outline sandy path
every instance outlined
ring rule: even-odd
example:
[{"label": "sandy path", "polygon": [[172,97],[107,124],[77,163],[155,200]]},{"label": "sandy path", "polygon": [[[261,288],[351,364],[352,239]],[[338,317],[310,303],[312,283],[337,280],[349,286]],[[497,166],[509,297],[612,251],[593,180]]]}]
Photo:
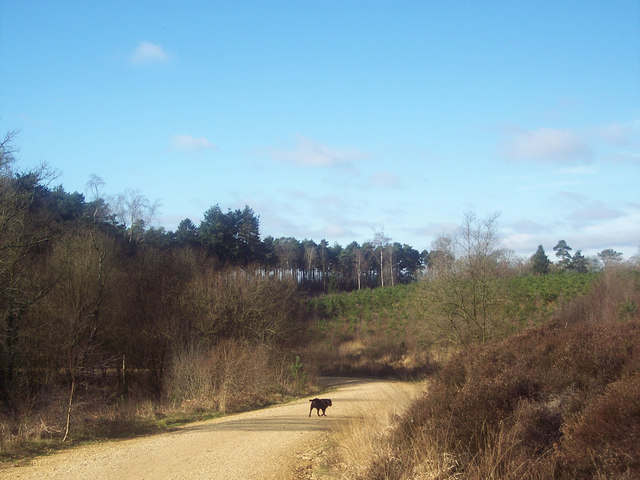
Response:
[{"label": "sandy path", "polygon": [[134,479],[160,480],[179,479],[253,480],[310,478],[311,458],[319,454],[327,434],[336,426],[359,413],[369,405],[373,407],[385,397],[384,392],[399,387],[395,382],[340,378],[327,379],[327,387],[338,387],[325,395],[333,400],[333,406],[327,409],[327,417],[318,417],[315,412],[309,417],[309,403],[306,399],[264,409],[191,424],[172,432],[153,436],[86,446],[35,459],[28,465],[0,468],[0,478],[23,479],[107,480]]}]

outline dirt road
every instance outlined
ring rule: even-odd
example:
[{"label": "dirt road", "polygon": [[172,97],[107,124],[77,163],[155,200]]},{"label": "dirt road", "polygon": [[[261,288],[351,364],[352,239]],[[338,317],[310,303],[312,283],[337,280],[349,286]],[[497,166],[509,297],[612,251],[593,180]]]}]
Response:
[{"label": "dirt road", "polygon": [[251,480],[278,479],[311,479],[311,461],[324,447],[326,436],[339,424],[360,415],[363,410],[384,401],[385,392],[402,387],[400,383],[359,379],[333,378],[326,380],[326,386],[332,390],[324,396],[333,399],[333,406],[328,408],[326,417],[317,417],[315,409],[309,418],[309,399],[301,400],[260,410],[238,414],[185,426],[173,432],[147,437],[121,441],[115,441],[81,447],[49,456],[36,458],[28,465],[0,469],[0,478],[23,479],[107,480],[135,479],[158,480],[181,479]]}]

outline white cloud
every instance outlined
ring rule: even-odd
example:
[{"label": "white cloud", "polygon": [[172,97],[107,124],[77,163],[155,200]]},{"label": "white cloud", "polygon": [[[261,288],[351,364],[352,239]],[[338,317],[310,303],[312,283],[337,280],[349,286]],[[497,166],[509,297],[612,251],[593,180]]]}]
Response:
[{"label": "white cloud", "polygon": [[284,162],[302,166],[323,167],[328,167],[340,165],[349,165],[352,161],[361,159],[365,157],[363,153],[354,149],[337,149],[322,144],[310,138],[298,135],[293,150],[282,150],[270,149],[268,153],[274,159]]},{"label": "white cloud", "polygon": [[615,152],[617,153],[612,153],[605,156],[605,160],[607,160],[618,163],[635,163],[640,164],[640,153],[630,152]]},{"label": "white cloud", "polygon": [[513,160],[552,162],[560,162],[587,161],[591,159],[591,151],[586,141],[579,135],[571,131],[562,129],[540,128],[535,130],[516,132],[505,146],[505,153],[507,157]]},{"label": "white cloud", "polygon": [[604,142],[610,144],[621,146],[628,146],[633,144],[637,144],[640,139],[640,120],[634,120],[636,121],[612,123],[595,129],[595,135],[599,137]]},{"label": "white cloud", "polygon": [[570,244],[575,244],[574,249],[581,249],[585,252],[592,254],[607,248],[611,248],[623,252],[626,259],[635,253],[640,244],[640,215],[629,212],[628,214],[620,217],[601,221],[593,224],[579,231],[575,231],[571,236],[571,240]]},{"label": "white cloud", "polygon": [[400,182],[399,177],[395,173],[388,171],[381,171],[373,174],[369,177],[371,184],[376,187],[386,188],[390,188],[398,186]]},{"label": "white cloud", "polygon": [[572,175],[593,175],[598,173],[598,169],[592,166],[579,165],[575,166],[563,168],[558,171],[559,174]]},{"label": "white cloud", "polygon": [[616,218],[605,219],[578,226],[567,223],[555,226],[553,230],[548,229],[543,232],[531,233],[515,231],[502,237],[507,247],[513,249],[517,254],[527,258],[534,253],[538,245],[542,245],[551,260],[556,261],[552,248],[559,239],[565,239],[574,251],[581,250],[584,255],[592,255],[607,248],[613,248],[624,253],[626,258],[634,254],[640,244],[640,230],[638,220],[638,215],[627,215]]},{"label": "white cloud", "polygon": [[527,257],[535,252],[536,247],[541,244],[540,240],[542,236],[528,233],[513,233],[504,237],[503,241],[506,246],[519,254]]},{"label": "white cloud", "polygon": [[169,56],[161,46],[146,41],[140,43],[131,55],[130,58],[130,62],[135,65],[144,65],[156,63],[165,63],[169,61]]},{"label": "white cloud", "polygon": [[324,226],[323,231],[322,238],[330,238],[328,239],[349,237],[353,238],[355,234],[351,229],[345,227],[344,223],[334,223],[332,224],[328,224]]},{"label": "white cloud", "polygon": [[628,143],[630,137],[633,132],[633,126],[629,124],[614,123],[614,124],[607,125],[599,129],[599,134],[603,141],[614,144],[623,145]]},{"label": "white cloud", "polygon": [[606,147],[610,147],[603,156],[605,160],[617,163],[640,163],[640,124],[639,120],[623,123],[615,123],[599,128],[596,133],[597,137],[601,140]]},{"label": "white cloud", "polygon": [[571,203],[576,203],[579,205],[583,205],[587,203],[589,199],[589,197],[583,194],[574,192],[564,191],[560,191],[557,193],[557,197],[562,200],[567,201]]},{"label": "white cloud", "polygon": [[177,149],[191,151],[200,151],[215,148],[215,144],[214,144],[204,137],[197,138],[189,135],[177,135],[172,138],[172,146]]}]

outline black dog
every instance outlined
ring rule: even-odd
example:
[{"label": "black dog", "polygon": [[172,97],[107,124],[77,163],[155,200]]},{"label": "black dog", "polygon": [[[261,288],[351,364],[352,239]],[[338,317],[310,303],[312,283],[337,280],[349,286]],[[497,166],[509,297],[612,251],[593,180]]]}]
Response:
[{"label": "black dog", "polygon": [[308,401],[312,402],[311,403],[311,406],[309,416],[311,416],[312,410],[316,407],[318,416],[320,416],[320,410],[322,410],[323,414],[321,415],[326,416],[326,415],[325,411],[327,407],[332,406],[332,401],[329,399],[320,399],[316,398]]}]

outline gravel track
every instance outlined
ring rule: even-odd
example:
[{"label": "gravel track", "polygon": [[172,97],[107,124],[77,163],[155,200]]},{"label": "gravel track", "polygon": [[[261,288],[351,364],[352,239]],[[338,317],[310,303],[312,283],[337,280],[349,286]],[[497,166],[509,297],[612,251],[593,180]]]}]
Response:
[{"label": "gravel track", "polygon": [[322,453],[327,437],[334,428],[351,418],[358,417],[364,408],[376,407],[376,402],[384,401],[384,392],[394,388],[395,382],[346,378],[326,378],[324,384],[331,392],[318,396],[332,399],[334,406],[327,408],[327,417],[318,417],[315,410],[310,418],[308,398],[285,404],[187,425],[168,433],[120,441],[112,441],[83,446],[47,456],[37,457],[27,464],[0,467],[0,478],[22,479],[109,480],[133,479],[158,480],[188,479],[192,480],[207,479],[225,480],[312,479],[312,460]]}]

